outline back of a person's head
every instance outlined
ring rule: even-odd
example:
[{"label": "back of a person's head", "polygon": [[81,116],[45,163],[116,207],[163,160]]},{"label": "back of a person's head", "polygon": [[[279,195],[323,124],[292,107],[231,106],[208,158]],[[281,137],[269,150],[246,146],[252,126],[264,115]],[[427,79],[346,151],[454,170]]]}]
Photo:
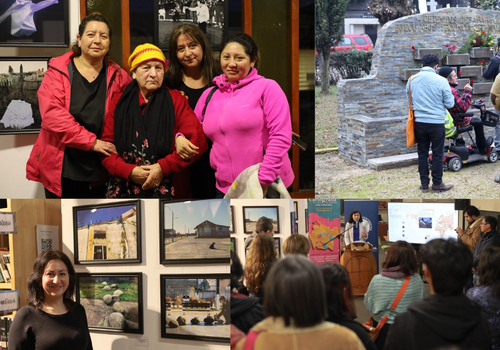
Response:
[{"label": "back of a person's head", "polygon": [[273,231],[274,227],[272,219],[268,218],[263,216],[259,218],[256,224],[256,232],[258,233],[270,231]]},{"label": "back of a person's head", "polygon": [[495,217],[491,216],[485,216],[483,219],[485,222],[486,223],[490,225],[491,231],[495,231],[497,227],[498,223],[497,219]]},{"label": "back of a person's head", "polygon": [[241,280],[243,276],[244,271],[239,258],[237,254],[233,251],[231,251],[230,256],[230,261],[231,285],[231,289],[236,289],[240,287],[241,285]]},{"label": "back of a person's head", "polygon": [[246,287],[255,293],[261,289],[265,275],[268,271],[269,265],[277,260],[276,252],[274,247],[275,243],[274,239],[268,235],[262,234],[256,236],[253,240],[247,255],[245,263],[245,271]]},{"label": "back of a person's head", "polygon": [[264,310],[267,316],[278,317],[282,317],[287,327],[291,325],[302,328],[311,327],[320,323],[325,319],[327,313],[326,306],[325,288],[319,267],[302,255],[290,255],[273,266],[268,276],[264,291],[265,296],[264,301]]},{"label": "back of a person's head", "polygon": [[472,264],[472,254],[468,246],[461,242],[450,238],[446,240],[442,239],[434,239],[421,246],[419,252],[420,260],[430,272],[432,281],[433,288],[436,294],[447,295],[458,295],[463,293],[463,288],[471,272]]},{"label": "back of a person's head", "polygon": [[491,286],[493,294],[496,298],[500,299],[500,247],[488,247],[482,251],[478,267],[479,279],[480,285],[485,286]]},{"label": "back of a person's head", "polygon": [[470,216],[472,217],[473,216],[479,217],[480,216],[480,212],[478,208],[474,206],[467,206],[464,211]]},{"label": "back of a person's head", "polygon": [[292,234],[284,241],[283,248],[283,253],[285,256],[291,254],[299,254],[303,255],[307,257],[309,253],[310,247],[309,239],[305,236],[300,234]]},{"label": "back of a person's head", "polygon": [[437,65],[439,65],[439,58],[434,54],[425,54],[422,58],[422,66],[425,67],[433,67]]},{"label": "back of a person's head", "polygon": [[401,270],[406,275],[410,275],[417,271],[418,267],[417,257],[413,248],[412,245],[407,242],[403,241],[397,241],[392,244],[388,250],[385,262],[383,264],[383,268],[387,269],[399,266]]},{"label": "back of a person's head", "polygon": [[326,290],[327,305],[328,315],[328,319],[332,321],[336,319],[347,317],[353,318],[356,313],[352,289],[348,273],[344,267],[336,263],[327,263],[320,266],[322,272]]}]

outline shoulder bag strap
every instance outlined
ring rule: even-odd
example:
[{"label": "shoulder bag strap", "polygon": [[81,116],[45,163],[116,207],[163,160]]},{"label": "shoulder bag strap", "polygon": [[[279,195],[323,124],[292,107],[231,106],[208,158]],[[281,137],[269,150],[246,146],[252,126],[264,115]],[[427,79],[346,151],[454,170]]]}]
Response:
[{"label": "shoulder bag strap", "polygon": [[212,96],[218,88],[218,87],[216,84],[211,90],[207,96],[205,103],[204,110],[203,108],[202,115],[202,121],[203,121],[208,104],[210,101],[212,97]]},{"label": "shoulder bag strap", "polygon": [[409,79],[409,109],[412,110],[413,110],[413,107],[411,93],[411,80],[413,76],[412,75]]},{"label": "shoulder bag strap", "polygon": [[245,342],[243,348],[243,350],[252,350],[254,349],[254,345],[259,332],[255,331],[249,331],[246,337]]},{"label": "shoulder bag strap", "polygon": [[407,275],[409,276],[406,276],[405,280],[398,294],[393,302],[391,306],[391,309],[394,311],[396,308],[403,295],[409,284],[411,277],[411,275]]}]

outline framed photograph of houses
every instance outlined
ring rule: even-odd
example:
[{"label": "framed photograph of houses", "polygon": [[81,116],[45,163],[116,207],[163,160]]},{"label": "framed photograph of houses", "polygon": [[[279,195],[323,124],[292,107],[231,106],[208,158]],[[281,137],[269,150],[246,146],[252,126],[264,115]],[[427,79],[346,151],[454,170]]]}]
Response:
[{"label": "framed photograph of houses", "polygon": [[0,57],[0,134],[34,133],[38,133],[41,127],[42,118],[39,109],[37,91],[40,86],[48,66],[49,57]]},{"label": "framed photograph of houses", "polygon": [[183,202],[160,201],[160,263],[165,264],[194,263],[228,263],[230,256],[230,210],[229,199],[216,199],[210,200]]},{"label": "framed photograph of houses", "polygon": [[76,288],[76,301],[85,308],[89,329],[95,331],[130,333],[144,334],[143,308],[142,273],[77,273]]},{"label": "framed photograph of houses", "polygon": [[[274,245],[276,257],[279,259],[281,258],[281,242],[280,237],[273,237],[274,241]],[[245,249],[245,257],[246,257],[249,251],[250,246],[248,249]],[[244,241],[246,242],[250,237],[246,237]],[[246,243],[245,246],[246,248]]]},{"label": "framed photograph of houses", "polygon": [[141,247],[141,203],[140,200],[117,202],[116,201],[103,204],[73,207],[74,240],[75,264],[107,264],[130,263],[138,263],[142,262]]},{"label": "framed photograph of houses", "polygon": [[230,343],[230,274],[200,274],[198,275],[160,275],[161,298],[160,302],[161,308],[161,337],[204,341]]},{"label": "framed photograph of houses", "polygon": [[230,233],[235,233],[234,215],[234,206],[230,206]]},{"label": "framed photograph of houses", "polygon": [[161,49],[168,51],[169,39],[174,28],[183,24],[191,24],[199,27],[206,36],[213,50],[219,50],[223,38],[227,31],[226,27],[228,8],[228,0],[201,0],[197,1],[183,0],[154,0],[155,4],[156,22],[155,21],[156,31],[156,42]]},{"label": "framed photograph of houses", "polygon": [[280,232],[279,217],[279,206],[244,206],[243,209],[244,233],[250,234],[255,231],[257,221],[261,217],[265,217],[269,218],[273,220],[274,230],[275,234]]},{"label": "framed photograph of houses", "polygon": [[10,46],[14,47],[23,46],[69,47],[68,6],[69,1],[57,0],[2,0],[0,3],[0,46]]}]

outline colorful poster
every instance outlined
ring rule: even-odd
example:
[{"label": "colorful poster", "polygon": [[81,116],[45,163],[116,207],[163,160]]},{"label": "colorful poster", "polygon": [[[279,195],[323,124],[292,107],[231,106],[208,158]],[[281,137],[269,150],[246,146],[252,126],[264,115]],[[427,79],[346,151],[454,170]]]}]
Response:
[{"label": "colorful poster", "polygon": [[311,245],[309,256],[310,260],[318,264],[329,262],[339,262],[340,256],[340,242],[339,238],[340,230],[340,200],[332,199],[308,199],[308,213],[307,217],[308,227],[307,231]]}]

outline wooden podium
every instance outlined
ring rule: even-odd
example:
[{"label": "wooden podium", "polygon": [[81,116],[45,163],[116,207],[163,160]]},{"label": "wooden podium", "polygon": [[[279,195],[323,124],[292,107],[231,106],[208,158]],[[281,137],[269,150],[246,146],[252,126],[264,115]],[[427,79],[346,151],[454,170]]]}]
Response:
[{"label": "wooden podium", "polygon": [[354,242],[346,247],[340,259],[340,264],[345,267],[349,275],[352,287],[353,295],[364,295],[368,288],[370,281],[377,272],[377,266],[375,257],[373,252],[377,250],[369,243]]}]

